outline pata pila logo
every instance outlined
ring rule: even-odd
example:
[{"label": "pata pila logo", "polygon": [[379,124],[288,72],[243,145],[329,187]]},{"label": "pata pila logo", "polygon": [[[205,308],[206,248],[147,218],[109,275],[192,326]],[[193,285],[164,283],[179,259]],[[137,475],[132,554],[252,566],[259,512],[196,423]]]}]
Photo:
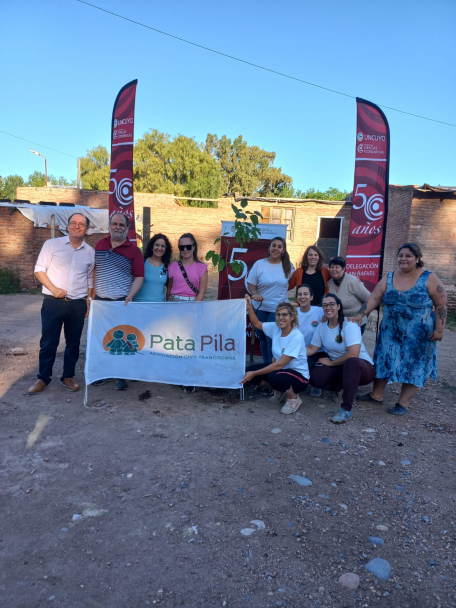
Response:
[{"label": "pata pila logo", "polygon": [[125,325],[119,325],[109,330],[106,334],[103,340],[103,348],[111,355],[135,355],[144,348],[145,343],[145,339],[141,331],[133,326]]}]

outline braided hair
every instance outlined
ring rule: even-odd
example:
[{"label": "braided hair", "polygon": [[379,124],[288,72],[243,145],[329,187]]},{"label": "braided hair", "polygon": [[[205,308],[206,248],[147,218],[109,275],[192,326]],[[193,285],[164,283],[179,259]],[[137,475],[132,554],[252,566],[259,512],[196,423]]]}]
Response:
[{"label": "braided hair", "polygon": [[336,337],[336,342],[339,343],[343,340],[342,339],[341,333],[343,328],[344,320],[343,306],[341,301],[338,296],[332,293],[328,293],[323,296],[322,301],[330,297],[334,299],[335,300],[337,305],[339,305],[338,316],[339,333],[337,339]]}]

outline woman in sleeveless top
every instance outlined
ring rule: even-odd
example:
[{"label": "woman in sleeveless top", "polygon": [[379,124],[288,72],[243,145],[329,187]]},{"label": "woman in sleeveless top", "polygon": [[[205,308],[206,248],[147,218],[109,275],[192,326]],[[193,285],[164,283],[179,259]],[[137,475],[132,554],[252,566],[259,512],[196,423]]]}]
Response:
[{"label": "woman in sleeveless top", "polygon": [[358,400],[382,403],[383,392],[388,383],[402,383],[402,388],[398,402],[387,412],[397,415],[407,414],[410,401],[430,376],[437,379],[437,342],[442,340],[447,311],[446,306],[446,291],[440,280],[431,272],[423,269],[422,254],[419,246],[413,243],[405,243],[399,248],[398,255],[399,271],[391,272],[376,286],[365,307],[353,320],[359,323],[364,314],[368,314],[383,302],[384,306],[384,314],[374,353],[376,376],[372,393],[358,396]]}]

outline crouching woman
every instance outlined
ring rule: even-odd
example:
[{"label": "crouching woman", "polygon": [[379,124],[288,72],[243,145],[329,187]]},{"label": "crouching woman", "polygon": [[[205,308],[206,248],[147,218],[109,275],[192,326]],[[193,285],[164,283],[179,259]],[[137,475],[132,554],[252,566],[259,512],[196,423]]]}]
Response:
[{"label": "crouching woman", "polygon": [[291,414],[297,411],[302,403],[299,393],[305,390],[309,381],[309,374],[304,337],[298,329],[299,324],[295,307],[287,302],[278,303],[275,313],[275,322],[260,322],[255,313],[250,296],[246,295],[248,313],[253,327],[261,331],[272,340],[272,353],[273,357],[271,365],[263,363],[253,365],[246,368],[246,373],[240,384],[250,383],[257,385],[269,386],[275,391],[269,402],[280,404],[286,395],[287,401],[280,411],[284,414]]},{"label": "crouching woman", "polygon": [[375,379],[375,370],[372,359],[367,352],[362,340],[360,327],[355,323],[347,321],[344,317],[343,307],[339,298],[333,294],[325,294],[322,300],[322,305],[327,321],[318,325],[310,344],[307,348],[307,356],[309,357],[317,353],[322,346],[329,356],[319,359],[311,373],[310,380],[312,386],[337,392],[343,389],[343,398],[342,405],[337,414],[330,419],[332,423],[339,424],[344,423],[351,419],[353,402],[358,386],[370,384]]}]

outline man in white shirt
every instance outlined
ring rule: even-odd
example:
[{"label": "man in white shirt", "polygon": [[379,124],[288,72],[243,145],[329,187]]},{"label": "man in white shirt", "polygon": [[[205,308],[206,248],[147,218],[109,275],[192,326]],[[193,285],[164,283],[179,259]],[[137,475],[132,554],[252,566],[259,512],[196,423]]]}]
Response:
[{"label": "man in white shirt", "polygon": [[39,372],[37,382],[28,390],[29,394],[37,394],[46,388],[51,381],[52,371],[63,325],[66,344],[65,349],[63,371],[60,381],[69,391],[77,391],[79,387],[74,380],[76,362],[79,357],[79,346],[85,318],[88,314],[89,299],[93,293],[93,276],[95,261],[95,253],[93,248],[83,241],[91,222],[81,213],[74,213],[68,220],[68,236],[47,240],[41,250],[35,268],[35,275],[41,283],[44,298],[41,311],[42,329],[39,357]]}]

